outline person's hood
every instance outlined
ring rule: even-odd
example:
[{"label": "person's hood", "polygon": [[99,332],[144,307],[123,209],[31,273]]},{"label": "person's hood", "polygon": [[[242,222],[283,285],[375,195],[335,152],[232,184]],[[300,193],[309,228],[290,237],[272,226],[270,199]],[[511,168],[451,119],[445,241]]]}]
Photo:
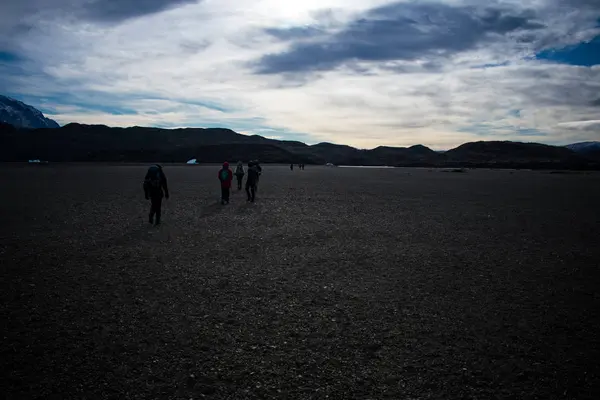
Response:
[{"label": "person's hood", "polygon": [[229,168],[229,164],[228,162],[224,162],[223,164],[223,168],[225,169]]}]

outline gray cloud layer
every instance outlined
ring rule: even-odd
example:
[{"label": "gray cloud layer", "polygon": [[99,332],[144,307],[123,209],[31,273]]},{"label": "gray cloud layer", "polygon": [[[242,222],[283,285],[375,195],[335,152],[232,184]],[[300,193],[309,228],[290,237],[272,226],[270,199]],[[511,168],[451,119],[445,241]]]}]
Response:
[{"label": "gray cloud layer", "polygon": [[107,22],[121,22],[128,19],[159,12],[181,5],[198,2],[195,0],[105,0],[95,0],[83,7],[82,12],[82,16],[94,21]]},{"label": "gray cloud layer", "polygon": [[0,5],[0,51],[3,47],[10,50],[12,40],[20,34],[35,28],[38,22],[52,20],[59,18],[68,18],[92,22],[113,24],[118,23],[134,18],[159,12],[182,5],[199,2],[201,0],[1,0]]},{"label": "gray cloud layer", "polygon": [[[334,31],[312,27],[281,29],[267,29],[266,33],[280,40],[290,42],[290,46],[285,52],[265,55],[253,65],[257,73],[264,74],[293,73],[312,71],[331,70],[343,64],[350,64],[356,61],[410,61],[427,59],[430,67],[455,54],[505,41],[508,36],[517,44],[534,47],[537,42],[549,42],[554,33],[546,26],[538,12],[532,9],[522,9],[496,4],[489,6],[456,6],[438,3],[400,2],[372,9],[340,30]],[[571,0],[589,8],[592,0]]]}]

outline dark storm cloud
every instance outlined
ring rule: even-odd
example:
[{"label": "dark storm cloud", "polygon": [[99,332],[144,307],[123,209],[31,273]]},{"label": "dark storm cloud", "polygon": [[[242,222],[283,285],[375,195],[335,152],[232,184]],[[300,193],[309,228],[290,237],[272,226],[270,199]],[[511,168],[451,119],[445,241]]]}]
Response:
[{"label": "dark storm cloud", "polygon": [[86,18],[93,21],[106,22],[121,22],[125,20],[145,15],[153,14],[159,12],[182,5],[198,2],[195,0],[96,0],[82,7],[82,17]]},{"label": "dark storm cloud", "polygon": [[34,31],[41,25],[48,23],[54,24],[63,20],[72,21],[80,20],[88,22],[111,25],[120,23],[130,19],[156,13],[187,4],[196,3],[203,0],[0,0],[0,51],[19,51],[20,40],[29,33]]},{"label": "dark storm cloud", "polygon": [[600,9],[600,1],[596,0],[552,0],[552,3],[556,6],[564,8],[565,7],[571,7],[591,9],[596,9],[596,10]]},{"label": "dark storm cloud", "polygon": [[183,5],[197,2],[202,0],[1,0],[0,5],[0,35],[18,36],[24,28],[31,29],[35,28],[35,24],[50,19],[61,17],[71,18],[94,22],[117,23],[136,17],[152,14]]},{"label": "dark storm cloud", "polygon": [[472,49],[484,43],[496,40],[502,36],[514,32],[526,32],[540,30],[544,25],[536,21],[535,13],[530,10],[518,11],[496,7],[480,8],[468,6],[454,6],[436,3],[395,3],[367,11],[363,17],[350,22],[342,31],[320,34],[319,29],[296,28],[286,29],[269,29],[267,33],[282,40],[292,41],[288,51],[264,56],[255,64],[256,72],[264,74],[273,74],[285,72],[300,72],[333,69],[341,64],[358,60],[364,61],[413,60],[428,56],[442,57]]}]

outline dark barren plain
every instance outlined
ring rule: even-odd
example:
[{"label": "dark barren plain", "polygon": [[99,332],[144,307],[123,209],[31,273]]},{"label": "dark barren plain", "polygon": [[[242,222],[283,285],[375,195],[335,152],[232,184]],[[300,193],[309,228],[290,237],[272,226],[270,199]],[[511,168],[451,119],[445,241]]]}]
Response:
[{"label": "dark barren plain", "polygon": [[147,166],[73,165],[0,165],[1,389],[5,399],[205,399],[600,399],[600,294],[600,174],[540,171],[474,170],[458,173],[424,169],[372,169],[309,167],[303,171],[265,164],[256,204],[247,204],[244,195],[234,190],[230,206],[219,206],[218,167],[166,166],[172,197],[165,205],[162,227],[149,227],[141,183]]}]

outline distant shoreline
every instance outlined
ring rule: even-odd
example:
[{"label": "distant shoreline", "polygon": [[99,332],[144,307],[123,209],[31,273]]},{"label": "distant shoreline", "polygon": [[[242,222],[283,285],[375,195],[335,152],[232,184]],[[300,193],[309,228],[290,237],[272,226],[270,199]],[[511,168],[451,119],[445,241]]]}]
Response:
[{"label": "distant shoreline", "polygon": [[[575,171],[588,172],[600,171],[600,165],[580,166],[566,165],[547,163],[549,164],[525,165],[513,165],[500,163],[494,164],[473,163],[473,164],[429,165],[404,165],[392,166],[362,165],[340,165],[330,166],[318,164],[305,164],[308,169],[314,168],[377,169],[426,169],[439,171],[450,170],[496,170],[519,171]],[[105,161],[50,161],[47,163],[30,163],[26,161],[0,161],[0,167],[17,167],[46,168],[56,166],[61,166],[68,167],[79,166],[83,167],[96,165],[111,166],[136,167],[146,167],[153,164],[159,164],[163,166],[195,168],[204,167],[218,168],[222,166],[222,163],[210,163],[188,164],[185,162],[127,162]],[[275,167],[289,168],[290,164],[286,163],[261,163],[261,165]],[[238,161],[228,161],[233,167]],[[247,166],[247,162],[244,162],[244,166]]]}]

